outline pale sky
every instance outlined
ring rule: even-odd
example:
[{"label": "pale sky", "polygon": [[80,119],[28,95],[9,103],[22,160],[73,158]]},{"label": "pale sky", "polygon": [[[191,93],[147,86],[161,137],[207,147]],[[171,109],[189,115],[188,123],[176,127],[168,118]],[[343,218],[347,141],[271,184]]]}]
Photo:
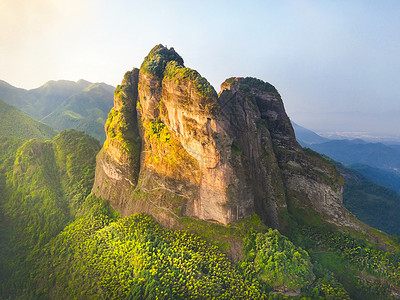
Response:
[{"label": "pale sky", "polygon": [[160,43],[174,48],[183,57],[186,66],[195,69],[208,79],[218,92],[221,84],[226,78],[234,76],[250,76],[259,78],[274,85],[282,96],[289,117],[301,125],[317,131],[362,131],[373,134],[400,135],[400,1],[351,1],[347,0],[317,1],[298,0],[294,1],[237,1],[213,0],[193,1],[72,0],[0,0],[0,79],[18,87],[29,89],[37,87],[50,80],[64,79],[73,80],[83,79],[115,85],[119,84],[125,72],[140,65],[144,58],[153,46]]}]

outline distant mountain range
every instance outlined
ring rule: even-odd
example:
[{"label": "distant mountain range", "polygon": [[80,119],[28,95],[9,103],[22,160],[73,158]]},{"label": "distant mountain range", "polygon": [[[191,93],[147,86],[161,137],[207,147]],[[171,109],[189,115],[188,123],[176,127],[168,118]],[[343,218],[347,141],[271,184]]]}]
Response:
[{"label": "distant mountain range", "polygon": [[357,164],[353,164],[349,166],[352,170],[356,171],[361,174],[367,179],[381,185],[391,189],[395,191],[400,195],[400,175],[398,172],[390,171],[372,167],[367,165]]},{"label": "distant mountain range", "polygon": [[360,139],[348,140],[330,140],[320,136],[314,132],[292,122],[296,135],[297,140],[303,147],[307,147],[321,154],[325,155],[342,164],[361,175],[365,178],[375,183],[391,189],[400,194],[400,145],[386,145],[382,143],[370,143]]},{"label": "distant mountain range", "polygon": [[102,142],[105,140],[104,125],[109,112],[113,105],[113,97],[114,87],[103,83],[92,83],[84,80],[80,80],[76,82],[63,80],[57,81],[50,81],[38,88],[29,90],[17,88],[4,81],[0,81],[0,99],[26,113],[34,118],[43,122],[60,131],[66,129],[75,129],[82,130],[96,138]]},{"label": "distant mountain range", "polygon": [[368,143],[359,139],[354,140],[334,140],[319,144],[311,144],[310,148],[320,153],[328,156],[335,160],[340,162],[348,166],[354,164],[363,164],[382,169],[396,171],[400,170],[400,150],[380,143]]},{"label": "distant mountain range", "polygon": [[292,121],[292,125],[295,131],[296,137],[299,143],[304,147],[308,147],[313,144],[319,144],[330,141],[328,138],[323,137],[312,131],[306,128],[299,125]]}]

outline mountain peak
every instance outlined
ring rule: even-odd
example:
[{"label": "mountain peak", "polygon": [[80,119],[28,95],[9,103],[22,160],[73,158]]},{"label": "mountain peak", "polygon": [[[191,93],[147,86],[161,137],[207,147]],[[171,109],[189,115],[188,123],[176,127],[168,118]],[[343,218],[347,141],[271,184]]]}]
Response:
[{"label": "mountain peak", "polygon": [[106,126],[107,139],[97,159],[96,176],[93,190],[96,195],[110,201],[111,205],[125,215],[143,211],[150,213],[163,224],[173,228],[181,217],[192,217],[227,224],[256,213],[260,215],[266,224],[276,228],[283,226],[285,216],[288,212],[288,202],[301,207],[308,207],[322,214],[328,221],[338,224],[350,224],[349,215],[342,205],[342,179],[334,167],[316,154],[303,150],[296,141],[293,129],[278,91],[270,84],[259,79],[234,77],[227,79],[221,86],[221,91],[218,95],[208,81],[196,71],[185,67],[181,56],[172,48],[156,45],[147,56],[139,69],[126,73],[122,82],[115,90],[114,107],[111,111]]},{"label": "mountain peak", "polygon": [[168,48],[160,44],[154,47],[145,58],[141,66],[142,72],[157,76],[161,78],[168,62],[175,61],[178,65],[183,66],[184,62],[182,58],[172,47],[168,49]]}]

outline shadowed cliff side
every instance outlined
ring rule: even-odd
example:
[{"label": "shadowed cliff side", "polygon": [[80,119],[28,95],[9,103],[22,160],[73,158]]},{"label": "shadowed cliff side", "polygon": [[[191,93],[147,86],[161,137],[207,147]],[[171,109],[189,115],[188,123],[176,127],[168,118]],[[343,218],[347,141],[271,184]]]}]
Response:
[{"label": "shadowed cliff side", "polygon": [[182,217],[190,217],[227,224],[256,213],[260,215],[267,225],[277,228],[281,226],[286,215],[296,206],[317,211],[328,221],[339,225],[354,226],[347,211],[342,207],[342,189],[343,181],[335,167],[313,152],[303,150],[296,141],[293,129],[284,109],[281,97],[273,86],[255,78],[231,78],[222,83],[220,95],[197,71],[185,67],[182,58],[173,50],[157,44],[151,51],[139,68],[127,73],[121,85],[116,88],[114,105],[106,125],[107,140],[97,158],[96,178],[93,190],[96,195],[110,201],[111,205],[125,215],[143,211],[151,214],[163,224],[170,227],[177,225],[176,220]]},{"label": "shadowed cliff side", "polygon": [[131,200],[131,193],[136,186],[138,179],[140,167],[141,140],[138,133],[138,122],[136,110],[138,78],[139,70],[134,68],[132,71],[126,73],[122,82],[116,89],[114,95],[114,105],[109,114],[108,119],[105,125],[106,136],[107,138],[101,150],[97,156],[95,182],[93,190],[95,194],[110,201],[111,205],[116,208],[124,215],[131,213],[126,210],[126,204]]}]

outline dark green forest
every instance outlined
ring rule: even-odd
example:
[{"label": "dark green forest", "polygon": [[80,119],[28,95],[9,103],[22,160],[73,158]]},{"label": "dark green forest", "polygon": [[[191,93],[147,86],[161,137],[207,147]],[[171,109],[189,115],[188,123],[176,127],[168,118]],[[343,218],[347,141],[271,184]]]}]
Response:
[{"label": "dark green forest", "polygon": [[[174,231],[163,228],[148,215],[139,214],[123,218],[106,203],[91,194],[95,168],[95,157],[101,146],[96,140],[79,131],[69,130],[62,132],[51,141],[28,140],[12,137],[0,137],[0,256],[0,299],[287,299],[391,299],[400,292],[399,240],[381,233],[385,245],[379,245],[357,232],[347,233],[340,232],[332,225],[327,225],[312,211],[290,208],[286,227],[280,232],[266,227],[256,215],[226,226],[185,218],[180,220],[187,230]],[[234,245],[239,245],[238,258],[233,260],[230,254]]]}]

